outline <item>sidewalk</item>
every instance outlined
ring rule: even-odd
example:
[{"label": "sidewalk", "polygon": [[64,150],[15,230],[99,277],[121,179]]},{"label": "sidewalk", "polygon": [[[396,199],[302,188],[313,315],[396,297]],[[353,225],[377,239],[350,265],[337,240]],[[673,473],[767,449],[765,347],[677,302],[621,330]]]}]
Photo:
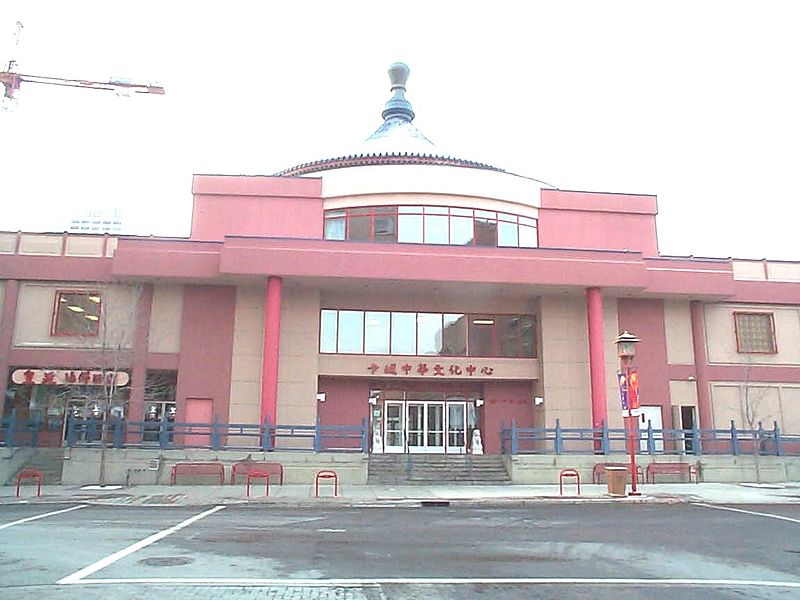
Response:
[{"label": "sidewalk", "polygon": [[252,485],[250,498],[245,497],[245,484],[219,486],[215,485],[137,486],[132,487],[110,486],[99,490],[96,486],[42,486],[42,497],[35,497],[36,486],[23,485],[20,498],[15,498],[16,488],[10,485],[0,487],[0,504],[35,503],[45,504],[75,502],[99,505],[162,506],[193,506],[249,504],[289,507],[346,507],[446,505],[455,506],[487,506],[522,505],[542,503],[626,502],[647,503],[672,503],[701,502],[715,504],[800,504],[800,482],[781,484],[733,484],[711,483],[647,484],[640,487],[641,497],[612,497],[607,494],[607,485],[583,484],[580,496],[575,495],[575,484],[565,485],[565,496],[559,496],[558,485],[516,485],[488,486],[424,485],[404,486],[348,485],[339,488],[339,498],[332,498],[333,486],[326,483],[320,486],[320,498],[314,498],[314,485],[270,485],[270,496],[264,497],[264,482]]}]

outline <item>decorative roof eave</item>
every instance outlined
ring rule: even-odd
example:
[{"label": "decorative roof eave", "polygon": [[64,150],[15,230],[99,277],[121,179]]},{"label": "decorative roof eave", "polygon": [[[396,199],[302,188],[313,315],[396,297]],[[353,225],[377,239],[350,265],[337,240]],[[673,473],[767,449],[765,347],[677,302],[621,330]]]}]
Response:
[{"label": "decorative roof eave", "polygon": [[277,173],[276,176],[300,176],[327,170],[369,165],[419,165],[452,166],[506,172],[488,164],[456,158],[440,150],[412,124],[415,114],[409,101],[405,98],[406,84],[409,74],[409,68],[404,63],[394,63],[389,69],[392,95],[381,114],[384,122],[363,144],[352,152],[347,154],[292,166]]},{"label": "decorative roof eave", "polygon": [[424,154],[394,153],[380,153],[376,154],[360,154],[327,159],[301,164],[276,173],[276,176],[285,176],[290,177],[306,175],[322,171],[351,167],[380,165],[422,165],[449,166],[489,170],[499,172],[505,172],[504,170],[487,164],[457,158]]}]

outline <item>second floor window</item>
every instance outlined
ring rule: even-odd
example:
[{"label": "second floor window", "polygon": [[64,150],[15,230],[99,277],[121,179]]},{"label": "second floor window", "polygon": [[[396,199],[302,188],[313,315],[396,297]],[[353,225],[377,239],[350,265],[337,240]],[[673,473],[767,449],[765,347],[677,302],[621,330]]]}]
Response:
[{"label": "second floor window", "polygon": [[736,312],[734,316],[737,348],[738,353],[777,353],[774,331],[774,323],[772,313]]},{"label": "second floor window", "polygon": [[412,243],[443,245],[466,245],[496,247],[538,247],[537,219],[502,212],[463,208],[435,206],[375,206],[342,209],[325,211],[324,239],[339,240]]},{"label": "second floor window", "polygon": [[325,309],[321,311],[320,342],[321,353],[427,356],[454,356],[531,358],[536,356],[535,345],[534,317],[530,315],[477,315],[438,313],[397,312]]},{"label": "second floor window", "polygon": [[58,291],[56,294],[54,315],[50,334],[57,336],[97,336],[99,331],[99,324],[101,312],[101,295],[99,291]]}]

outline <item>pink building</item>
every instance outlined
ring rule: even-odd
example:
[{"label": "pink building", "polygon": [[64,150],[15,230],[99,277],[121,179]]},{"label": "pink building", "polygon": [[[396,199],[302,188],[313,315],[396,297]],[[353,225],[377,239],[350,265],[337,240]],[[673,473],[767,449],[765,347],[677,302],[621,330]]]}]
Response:
[{"label": "pink building", "polygon": [[48,424],[39,443],[61,444],[65,414],[85,415],[102,411],[103,379],[114,370],[115,399],[110,410],[132,421],[170,419],[193,422],[359,425],[368,419],[371,453],[468,453],[481,441],[485,453],[501,452],[501,426],[552,427],[624,426],[619,401],[615,339],[625,329],[641,338],[637,360],[643,416],[654,428],[709,429],[745,426],[743,388],[759,395],[759,420],[800,434],[800,263],[661,256],[657,250],[655,196],[564,190],[484,164],[444,155],[413,126],[414,113],[404,95],[407,68],[392,66],[392,95],[383,112],[384,123],[357,151],[295,167],[273,176],[195,175],[191,236],[187,239],[61,234],[0,233],[0,389],[5,415],[36,416]]}]

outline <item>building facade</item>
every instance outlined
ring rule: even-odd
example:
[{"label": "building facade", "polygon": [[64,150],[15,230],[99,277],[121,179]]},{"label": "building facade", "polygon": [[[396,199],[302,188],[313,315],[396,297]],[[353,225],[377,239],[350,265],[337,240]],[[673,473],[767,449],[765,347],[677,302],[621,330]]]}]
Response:
[{"label": "building facade", "polygon": [[4,414],[35,417],[45,422],[44,443],[61,444],[66,414],[84,417],[111,413],[132,420],[203,422],[356,425],[369,422],[371,453],[500,453],[500,428],[513,422],[520,427],[577,427],[624,426],[619,401],[615,339],[625,329],[641,338],[637,360],[643,418],[656,428],[709,429],[745,426],[744,399],[758,397],[758,420],[800,433],[800,263],[661,256],[657,249],[655,196],[561,190],[490,166],[443,154],[412,125],[414,113],[404,95],[407,69],[396,64],[390,71],[393,95],[383,110],[383,125],[356,151],[288,169],[276,176],[194,176],[194,208],[189,238],[143,238],[109,235],[0,233],[0,388]]}]

